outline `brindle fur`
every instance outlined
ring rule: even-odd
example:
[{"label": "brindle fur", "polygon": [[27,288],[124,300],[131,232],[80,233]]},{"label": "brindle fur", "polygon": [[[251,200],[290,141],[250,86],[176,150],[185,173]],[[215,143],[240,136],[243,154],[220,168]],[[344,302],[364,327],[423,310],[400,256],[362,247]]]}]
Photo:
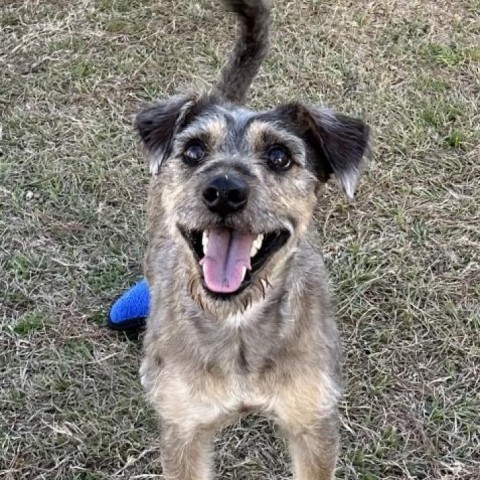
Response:
[{"label": "brindle fur", "polygon": [[[265,112],[248,111],[242,104],[268,46],[268,9],[262,0],[225,0],[226,6],[237,14],[241,22],[241,33],[231,58],[223,70],[219,82],[210,93],[179,96],[157,103],[138,115],[136,126],[151,158],[152,179],[148,202],[148,247],[144,266],[152,296],[152,305],[145,340],[141,376],[148,397],[158,413],[162,427],[161,445],[164,474],[167,480],[206,480],[211,478],[210,447],[213,433],[245,411],[256,411],[276,420],[288,437],[296,480],[320,480],[333,478],[338,449],[338,403],[341,391],[339,371],[339,348],[336,328],[331,308],[325,270],[315,231],[314,218],[321,187],[332,174],[336,175],[349,196],[353,196],[368,138],[368,129],[361,121],[332,113],[319,107],[291,103]],[[204,289],[198,260],[180,232],[180,228],[202,231],[220,225],[257,234],[285,229],[290,233],[289,240],[252,279],[252,285],[238,294],[222,299],[211,295]],[[240,176],[249,182],[250,194],[246,207],[241,211],[221,219],[206,208],[201,199],[202,188],[209,179],[218,174]],[[286,145],[296,165],[287,172],[272,172],[265,163],[265,148],[276,143]],[[207,158],[195,167],[184,165],[182,156],[185,146],[190,139],[200,139],[208,146]]]}]

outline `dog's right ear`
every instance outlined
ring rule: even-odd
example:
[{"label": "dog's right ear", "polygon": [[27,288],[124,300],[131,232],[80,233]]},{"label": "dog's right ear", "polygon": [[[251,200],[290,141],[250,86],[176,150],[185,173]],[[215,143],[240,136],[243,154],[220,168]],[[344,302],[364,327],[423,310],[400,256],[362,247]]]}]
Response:
[{"label": "dog's right ear", "polygon": [[158,173],[162,165],[169,156],[171,152],[173,140],[175,136],[183,126],[187,124],[197,103],[195,98],[184,96],[175,96],[163,101],[156,103],[139,113],[136,118],[134,125],[140,136],[147,151],[151,155],[150,169],[153,175]]}]

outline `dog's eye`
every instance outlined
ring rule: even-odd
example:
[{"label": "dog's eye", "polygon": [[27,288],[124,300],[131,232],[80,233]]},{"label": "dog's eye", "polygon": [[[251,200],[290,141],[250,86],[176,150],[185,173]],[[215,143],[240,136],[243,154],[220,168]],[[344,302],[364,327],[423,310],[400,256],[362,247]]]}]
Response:
[{"label": "dog's eye", "polygon": [[206,151],[206,147],[202,142],[198,140],[194,140],[189,143],[185,149],[183,155],[183,160],[186,164],[191,166],[195,165],[202,160],[205,155]]},{"label": "dog's eye", "polygon": [[285,171],[291,168],[293,164],[289,151],[284,147],[277,145],[275,145],[270,147],[267,153],[267,157],[268,163],[271,168],[275,170],[281,170]]}]

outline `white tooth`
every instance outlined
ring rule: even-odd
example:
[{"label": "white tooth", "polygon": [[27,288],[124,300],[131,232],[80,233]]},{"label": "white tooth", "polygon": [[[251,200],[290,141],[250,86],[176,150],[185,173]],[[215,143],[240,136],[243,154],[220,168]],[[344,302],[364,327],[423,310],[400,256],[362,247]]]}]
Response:
[{"label": "white tooth", "polygon": [[203,250],[204,254],[206,254],[208,246],[208,235],[207,231],[204,231],[202,235],[202,242]]},{"label": "white tooth", "polygon": [[247,267],[243,266],[242,269],[242,282],[244,279],[247,271]]},{"label": "white tooth", "polygon": [[262,245],[264,236],[265,235],[261,234],[257,236],[252,245],[252,248],[250,253],[250,257],[254,257],[260,249]]}]

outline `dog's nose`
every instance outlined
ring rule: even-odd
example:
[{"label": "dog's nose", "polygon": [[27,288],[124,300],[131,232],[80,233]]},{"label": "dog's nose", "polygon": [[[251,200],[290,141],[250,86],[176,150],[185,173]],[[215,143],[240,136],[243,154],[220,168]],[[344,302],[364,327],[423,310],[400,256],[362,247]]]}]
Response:
[{"label": "dog's nose", "polygon": [[221,175],[214,178],[208,183],[203,192],[203,200],[206,206],[213,212],[222,216],[239,211],[246,205],[249,193],[249,186],[247,182],[241,178],[228,175]]}]

